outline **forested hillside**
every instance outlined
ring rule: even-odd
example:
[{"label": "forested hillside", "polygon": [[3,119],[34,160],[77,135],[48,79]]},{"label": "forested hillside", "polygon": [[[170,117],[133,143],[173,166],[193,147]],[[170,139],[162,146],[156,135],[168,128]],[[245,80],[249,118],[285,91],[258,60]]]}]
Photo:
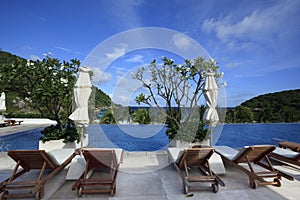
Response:
[{"label": "forested hillside", "polygon": [[227,122],[254,122],[252,121],[259,122],[300,122],[300,89],[295,90],[291,90],[273,93],[266,94],[258,96],[244,102],[239,106],[233,109],[228,111],[227,116]]}]

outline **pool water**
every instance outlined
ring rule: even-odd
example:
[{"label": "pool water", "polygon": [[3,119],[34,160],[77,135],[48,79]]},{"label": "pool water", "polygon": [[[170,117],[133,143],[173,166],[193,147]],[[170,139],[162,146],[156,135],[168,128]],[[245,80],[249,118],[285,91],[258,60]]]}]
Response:
[{"label": "pool water", "polygon": [[114,125],[103,124],[99,125],[90,125],[87,130],[89,137],[89,147],[119,147],[125,150],[130,151],[153,151],[168,148],[169,140],[165,133],[166,131],[166,126],[164,125]]},{"label": "pool water", "polygon": [[221,135],[219,139],[216,143],[216,145],[222,145],[229,146],[235,148],[240,148],[246,146],[255,145],[272,144],[276,145],[279,139],[280,140],[290,141],[300,143],[300,123],[264,123],[260,124],[228,124],[224,125]]},{"label": "pool water", "polygon": [[23,150],[38,149],[39,145],[39,139],[43,136],[41,133],[41,131],[45,128],[37,128],[39,129],[35,129],[18,133],[13,134],[0,137],[0,152],[5,152],[9,150]]},{"label": "pool water", "polygon": [[[110,125],[102,124],[100,125],[89,125],[87,129],[87,133],[89,136],[89,147],[117,147],[122,148],[128,151],[153,151],[167,148],[169,143],[168,137],[165,135],[166,127],[165,125]],[[240,148],[248,145],[271,144],[275,144],[273,138],[300,143],[300,123],[279,123],[277,124],[225,124],[223,128],[220,136],[216,142],[216,145],[224,145],[236,148]],[[42,128],[0,137],[0,151],[3,152],[10,150],[21,149],[38,149],[39,139],[42,135],[40,131],[44,129]],[[218,126],[213,129],[217,131],[219,127]]]}]

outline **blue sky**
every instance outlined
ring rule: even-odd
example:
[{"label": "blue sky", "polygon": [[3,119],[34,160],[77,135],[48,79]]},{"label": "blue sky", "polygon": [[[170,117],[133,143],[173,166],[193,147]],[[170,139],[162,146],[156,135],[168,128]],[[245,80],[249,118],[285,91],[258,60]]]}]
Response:
[{"label": "blue sky", "polygon": [[[267,93],[300,88],[300,54],[300,0],[266,0],[262,1],[244,0],[205,1],[195,0],[149,0],[136,0],[116,1],[94,0],[80,1],[54,0],[50,1],[38,0],[12,0],[0,2],[0,21],[1,27],[0,48],[4,50],[28,59],[42,59],[44,53],[52,52],[53,56],[62,60],[68,60],[76,58],[87,64],[94,52],[104,47],[106,41],[114,39],[124,32],[133,29],[147,27],[160,27],[180,33],[187,37],[173,38],[173,42],[183,48],[188,46],[191,41],[199,43],[211,57],[215,59],[224,75],[223,80],[227,81],[226,96],[228,106],[235,106],[250,98]],[[101,72],[102,68],[97,68],[103,75],[97,86],[108,94],[112,95],[116,92],[121,99],[120,91],[116,90],[117,85],[133,86],[127,82],[129,72],[141,65],[161,56],[174,57],[175,61],[182,62],[173,52],[148,48],[130,51],[127,43],[115,44],[113,49],[102,52],[105,57],[111,59],[112,63]]]}]

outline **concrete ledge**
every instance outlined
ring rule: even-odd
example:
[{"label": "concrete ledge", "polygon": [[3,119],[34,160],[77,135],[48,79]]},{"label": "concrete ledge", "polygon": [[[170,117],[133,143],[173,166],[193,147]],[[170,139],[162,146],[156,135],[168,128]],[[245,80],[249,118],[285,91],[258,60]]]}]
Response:
[{"label": "concrete ledge", "polygon": [[56,121],[45,118],[11,118],[9,119],[13,119],[17,121],[24,121],[20,124],[53,124],[53,125],[57,123]]},{"label": "concrete ledge", "polygon": [[[40,150],[44,150],[48,152],[53,150],[56,149],[63,149],[67,148],[76,149],[81,148],[81,142],[77,143],[77,142],[64,143],[62,138],[59,140],[51,140],[44,143],[41,141],[39,141],[39,148]],[[83,147],[87,146],[88,142],[88,134],[85,134],[85,136],[83,140]]]}]

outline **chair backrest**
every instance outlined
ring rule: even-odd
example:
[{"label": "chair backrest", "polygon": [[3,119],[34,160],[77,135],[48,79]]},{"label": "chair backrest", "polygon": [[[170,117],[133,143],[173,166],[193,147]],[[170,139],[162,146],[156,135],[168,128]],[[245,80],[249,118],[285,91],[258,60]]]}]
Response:
[{"label": "chair backrest", "polygon": [[46,163],[46,169],[53,169],[57,167],[59,167],[58,166],[47,153],[43,150],[10,150],[9,152],[8,150],[8,155],[16,162],[20,162],[21,167],[26,170],[36,169],[40,169],[42,168],[44,163]]},{"label": "chair backrest", "polygon": [[233,160],[233,162],[238,163],[246,163],[247,161],[256,163],[257,162],[259,161],[276,149],[276,147],[272,145],[267,145],[263,146],[253,146],[245,147]]},{"label": "chair backrest", "polygon": [[192,148],[190,149],[186,149],[179,159],[177,163],[179,167],[182,167],[184,163],[185,161],[187,165],[188,166],[193,167],[202,166],[205,162],[209,161],[208,160],[214,152],[214,148]]},{"label": "chair backrest", "polygon": [[102,168],[115,168],[117,167],[117,163],[115,151],[113,150],[104,150],[100,149],[98,150],[83,150],[83,154],[85,158],[88,163],[90,168],[95,168],[93,169]]}]

